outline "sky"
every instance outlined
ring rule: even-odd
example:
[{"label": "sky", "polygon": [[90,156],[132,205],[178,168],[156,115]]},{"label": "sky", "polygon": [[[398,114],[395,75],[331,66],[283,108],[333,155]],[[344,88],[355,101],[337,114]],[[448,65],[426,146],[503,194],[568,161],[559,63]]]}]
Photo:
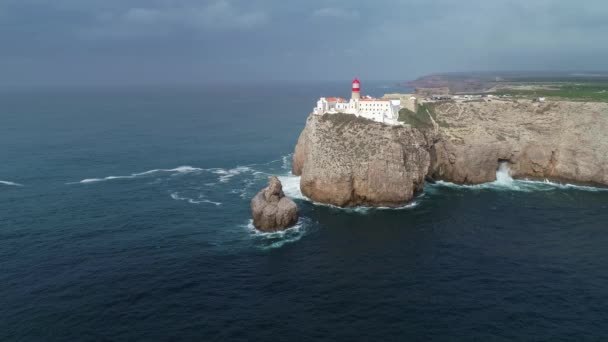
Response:
[{"label": "sky", "polygon": [[265,81],[272,80],[348,80],[355,76],[369,80],[408,80],[434,72],[502,70],[608,70],[608,0],[561,0],[366,0],[15,0],[0,0],[0,85],[131,84],[162,84]]}]

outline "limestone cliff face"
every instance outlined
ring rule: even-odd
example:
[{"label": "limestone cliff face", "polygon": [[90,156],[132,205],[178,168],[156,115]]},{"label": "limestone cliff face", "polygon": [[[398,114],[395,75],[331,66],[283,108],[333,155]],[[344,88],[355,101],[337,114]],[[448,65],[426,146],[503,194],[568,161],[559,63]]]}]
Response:
[{"label": "limestone cliff face", "polygon": [[345,114],[319,115],[310,115],[296,147],[293,160],[293,174],[302,176],[300,186],[303,194],[315,201],[340,206],[370,205],[375,206],[399,206],[410,201],[416,192],[421,191],[430,165],[430,156],[426,138],[421,131],[409,127],[389,126]]},{"label": "limestone cliff face", "polygon": [[608,103],[553,101],[538,103],[522,99],[505,101],[450,103],[442,103],[433,107],[434,116],[437,123],[435,140],[430,149],[432,162],[430,173],[433,177],[457,183],[467,183],[471,184],[494,181],[498,163],[502,161],[509,162],[512,176],[522,178],[550,179],[569,182],[608,185]]},{"label": "limestone cliff face", "polygon": [[375,206],[398,206],[410,200],[416,192],[422,190],[425,176],[461,184],[475,184],[494,181],[500,163],[508,162],[513,178],[546,179],[583,184],[608,185],[608,103],[553,101],[535,103],[529,100],[503,100],[436,103],[428,106],[430,124],[423,127],[389,126],[343,114],[310,116],[296,146],[293,161],[293,173],[301,176],[301,191],[314,201],[342,206],[370,205]]}]

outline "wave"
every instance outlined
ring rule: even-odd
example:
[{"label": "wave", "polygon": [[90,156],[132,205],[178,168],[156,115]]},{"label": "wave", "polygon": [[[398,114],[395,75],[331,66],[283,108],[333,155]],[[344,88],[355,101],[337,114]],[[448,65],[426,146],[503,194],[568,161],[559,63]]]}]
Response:
[{"label": "wave", "polygon": [[309,201],[313,202],[308,198],[302,194],[300,187],[300,182],[301,176],[295,176],[291,174],[284,176],[278,176],[279,179],[282,185],[283,191],[287,196],[294,199]]},{"label": "wave", "polygon": [[216,202],[203,198],[202,195],[199,195],[199,199],[194,199],[186,197],[179,196],[179,193],[175,192],[170,194],[170,197],[175,200],[182,201],[187,201],[188,203],[195,204],[201,204],[205,203],[212,204],[219,206],[223,204],[220,202]]},{"label": "wave", "polygon": [[292,153],[282,157],[282,169],[284,170],[291,171],[292,165],[292,163],[293,153]]},{"label": "wave", "polygon": [[568,190],[566,189],[585,191],[595,192],[599,192],[608,191],[608,188],[596,187],[571,184],[567,183],[563,183],[553,182],[546,179],[543,181],[537,181],[533,180],[524,179],[514,181],[521,184],[528,184],[542,187],[547,188],[547,187]]},{"label": "wave", "polygon": [[[278,176],[278,177],[282,184],[285,195],[291,198],[306,201],[312,203],[313,205],[329,207],[347,212],[362,213],[367,213],[371,211],[382,210],[396,210],[413,209],[419,205],[419,201],[414,201],[399,207],[372,207],[368,206],[348,207],[341,207],[330,204],[316,202],[302,194],[300,187],[300,181],[301,177],[290,174],[286,176]],[[422,195],[417,198],[423,197]]]},{"label": "wave", "polygon": [[20,187],[24,185],[17,183],[8,181],[4,181],[0,180],[0,184],[6,185],[9,186],[18,186]]},{"label": "wave", "polygon": [[432,187],[444,187],[457,189],[480,190],[509,191],[530,192],[541,191],[564,190],[573,190],[595,192],[608,191],[608,188],[603,188],[588,186],[584,186],[565,183],[556,183],[548,180],[542,181],[528,180],[525,179],[521,180],[514,180],[512,185],[508,186],[495,182],[484,183],[475,185],[463,185],[442,181],[438,181],[434,184],[428,186]]},{"label": "wave", "polygon": [[256,241],[262,249],[272,249],[279,248],[283,246],[300,240],[307,232],[306,227],[309,226],[307,218],[300,217],[297,223],[293,226],[285,230],[274,232],[263,232],[258,230],[253,224],[253,220],[251,218],[247,224],[243,226]]},{"label": "wave", "polygon": [[217,168],[215,169],[211,169],[211,173],[212,172],[221,176],[217,179],[222,183],[226,183],[230,181],[233,177],[241,174],[242,173],[249,172],[253,172],[255,171],[251,168],[247,166],[238,166],[238,167],[231,169],[225,170],[227,169],[221,169]]},{"label": "wave", "polygon": [[312,204],[319,206],[323,206],[338,210],[349,213],[363,214],[367,214],[371,212],[378,211],[390,211],[409,210],[418,207],[419,201],[414,200],[414,201],[408,203],[404,205],[397,207],[376,207],[368,206],[346,207],[341,207],[330,204],[328,204],[311,201]]},{"label": "wave", "polygon": [[461,185],[449,182],[442,181],[438,181],[430,187],[445,187],[466,189],[479,190],[487,189],[494,190],[520,191],[524,192],[543,191],[549,191],[557,189],[568,189],[584,191],[590,191],[594,192],[601,191],[608,191],[608,188],[603,188],[570,184],[566,183],[560,183],[552,182],[548,180],[540,181],[524,179],[520,180],[514,180],[511,176],[507,163],[501,163],[496,173],[496,181],[474,185]]},{"label": "wave", "polygon": [[[120,179],[131,179],[152,174],[164,172],[187,173],[201,171],[205,171],[205,169],[197,168],[189,166],[181,166],[171,169],[155,169],[129,175],[123,176],[109,176],[102,178],[94,178],[84,179],[75,183],[84,183],[82,184],[90,183],[106,181]],[[67,183],[70,184],[76,184],[74,183]]]}]

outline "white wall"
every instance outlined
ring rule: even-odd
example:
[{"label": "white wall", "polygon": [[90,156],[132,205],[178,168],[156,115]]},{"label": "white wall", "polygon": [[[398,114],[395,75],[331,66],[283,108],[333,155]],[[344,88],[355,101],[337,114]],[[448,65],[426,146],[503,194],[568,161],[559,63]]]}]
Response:
[{"label": "white wall", "polygon": [[376,121],[392,124],[398,124],[398,112],[400,108],[400,100],[363,100],[352,99],[348,102],[327,101],[327,98],[320,98],[314,110],[314,114],[336,113],[336,112],[352,114]]}]

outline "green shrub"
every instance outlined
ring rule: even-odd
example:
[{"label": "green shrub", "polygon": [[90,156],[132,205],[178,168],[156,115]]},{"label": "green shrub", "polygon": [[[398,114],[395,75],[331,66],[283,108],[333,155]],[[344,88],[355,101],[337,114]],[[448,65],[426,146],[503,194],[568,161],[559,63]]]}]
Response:
[{"label": "green shrub", "polygon": [[429,113],[434,119],[435,115],[434,106],[431,104],[420,104],[416,113],[406,108],[402,108],[399,112],[399,116],[398,120],[415,128],[433,128],[433,123],[430,118]]}]

